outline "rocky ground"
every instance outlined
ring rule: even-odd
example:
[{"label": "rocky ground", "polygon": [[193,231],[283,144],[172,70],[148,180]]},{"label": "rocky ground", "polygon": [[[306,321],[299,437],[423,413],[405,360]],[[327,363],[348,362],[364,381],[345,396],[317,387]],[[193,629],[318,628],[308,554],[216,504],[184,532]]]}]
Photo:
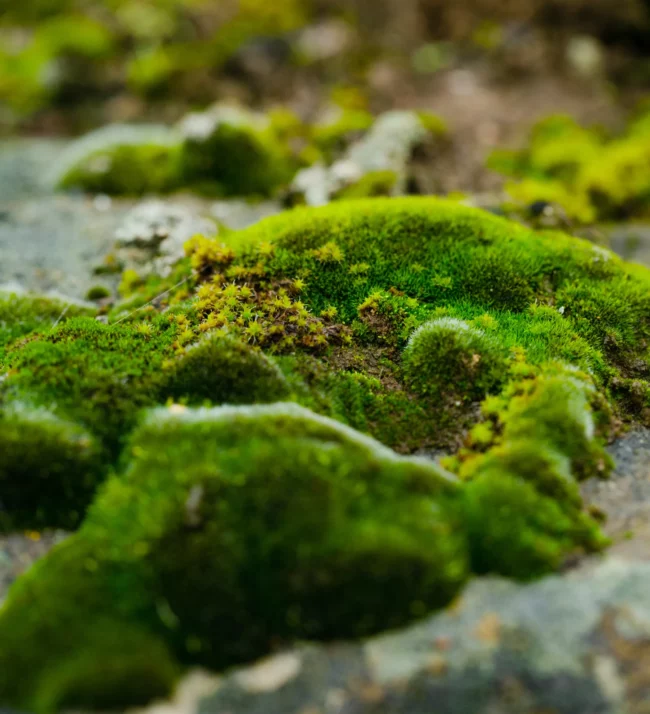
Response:
[{"label": "rocky ground", "polygon": [[[362,644],[307,645],[219,678],[194,672],[181,686],[174,703],[149,707],[149,712],[200,712],[206,714],[418,714],[434,710],[440,714],[522,714],[528,712],[559,712],[569,714],[650,713],[650,563],[650,430],[635,429],[609,447],[618,467],[609,481],[584,483],[583,494],[588,503],[607,515],[606,531],[614,543],[605,556],[570,564],[565,572],[525,586],[493,578],[475,579],[451,608],[398,632],[383,635]],[[46,183],[47,169],[62,147],[59,141],[10,143],[0,149],[0,183],[8,188],[0,202],[0,284],[10,283],[38,291],[58,290],[81,300],[90,286],[112,278],[93,276],[93,270],[114,248],[117,238],[145,239],[158,231],[180,231],[181,241],[207,223],[216,227],[216,220],[240,228],[279,208],[272,203],[254,209],[239,202],[215,202],[181,199],[137,209],[133,201],[53,195]],[[15,577],[66,535],[59,533],[17,534],[0,538],[0,600]],[[641,224],[602,228],[601,235],[624,257],[650,264],[650,228]]]}]

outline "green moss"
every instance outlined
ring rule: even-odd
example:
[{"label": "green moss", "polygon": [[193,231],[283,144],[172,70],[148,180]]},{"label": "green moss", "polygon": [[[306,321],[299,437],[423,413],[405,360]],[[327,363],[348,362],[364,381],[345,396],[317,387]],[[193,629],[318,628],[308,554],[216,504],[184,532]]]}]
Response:
[{"label": "green moss", "polygon": [[51,330],[59,320],[90,313],[88,308],[63,301],[59,299],[29,294],[20,294],[0,291],[0,371],[2,370],[4,352],[11,343],[36,331],[41,332]]},{"label": "green moss", "polygon": [[89,289],[86,295],[86,299],[90,301],[100,301],[111,296],[111,291],[106,287],[102,285],[96,285]]},{"label": "green moss", "polygon": [[491,391],[504,379],[506,371],[506,356],[503,349],[489,335],[461,320],[450,318],[442,318],[423,324],[411,337],[403,355],[403,366],[406,384],[415,392],[437,398],[481,398]]},{"label": "green moss", "polygon": [[182,185],[191,186],[209,194],[226,197],[245,195],[266,197],[271,195],[281,186],[289,182],[296,168],[279,143],[274,142],[270,135],[248,126],[220,122],[208,138],[195,139],[189,138],[185,141],[181,157],[180,173]]},{"label": "green moss", "polygon": [[538,123],[532,130],[528,146],[520,151],[497,151],[489,159],[487,166],[519,181],[507,184],[507,190],[516,203],[527,205],[540,201],[548,201],[560,205],[570,219],[583,223],[634,215],[647,215],[650,198],[650,184],[648,180],[648,168],[650,164],[650,138],[644,128],[646,124],[645,116],[641,115],[632,121],[627,131],[619,137],[608,137],[600,130],[581,127],[571,117],[553,116]]},{"label": "green moss", "polygon": [[[397,625],[449,601],[465,580],[467,546],[453,509],[445,505],[458,487],[430,463],[400,458],[371,440],[293,405],[154,413],[132,438],[124,473],[108,482],[79,533],[48,556],[14,588],[0,616],[0,700],[41,713],[80,701],[102,706],[159,690],[174,667],[165,655],[165,641],[183,663],[218,667],[257,657],[279,643],[299,638],[327,639],[362,635]],[[132,672],[123,667],[124,651],[114,646],[117,634],[130,643],[126,662],[140,663]],[[106,680],[88,690],[97,674],[93,663],[103,666]]]},{"label": "green moss", "polygon": [[[226,197],[239,196],[268,197],[290,180],[297,167],[286,143],[280,139],[273,127],[256,125],[252,117],[231,107],[220,107],[223,117],[200,117],[215,124],[209,136],[188,136],[183,139],[180,133],[161,127],[121,126],[104,128],[90,133],[75,143],[63,158],[55,182],[61,188],[81,188],[88,192],[115,195],[137,196],[149,193],[168,193],[186,187],[209,195]],[[194,118],[191,114],[186,121],[191,122]]]},{"label": "green moss", "polygon": [[166,193],[178,187],[179,181],[178,165],[180,160],[180,147],[164,144],[145,143],[141,144],[125,144],[95,151],[84,157],[61,178],[59,184],[61,188],[82,188],[87,192],[134,196],[150,193]]},{"label": "green moss", "polygon": [[395,172],[391,171],[377,171],[367,173],[357,182],[345,188],[336,194],[335,200],[343,200],[388,196],[392,193],[397,184],[399,178]]},{"label": "green moss", "polygon": [[116,447],[122,434],[133,423],[141,407],[155,405],[160,388],[163,361],[173,356],[180,331],[177,324],[162,315],[151,322],[107,326],[88,318],[74,318],[31,341],[16,346],[6,355],[6,364],[10,371],[9,377],[2,385],[2,391],[7,397],[55,407],[59,413],[82,424],[99,436],[111,449]]},{"label": "green moss", "polygon": [[588,550],[599,549],[604,543],[595,524],[580,514],[569,515],[553,499],[543,496],[531,485],[500,467],[495,471],[483,473],[466,487],[464,494],[464,517],[469,536],[472,569],[477,573],[495,573],[520,579],[534,578],[558,568],[566,556],[578,547]]},{"label": "green moss", "polygon": [[374,122],[373,115],[366,111],[348,109],[341,112],[335,120],[327,123],[316,125],[312,128],[312,138],[315,144],[329,161],[343,152],[351,140],[369,130]]},{"label": "green moss", "polygon": [[62,421],[43,411],[33,411],[13,405],[0,411],[0,530],[34,529],[39,530],[45,527],[73,528],[78,525],[101,477],[103,470],[101,450],[89,434],[76,425]]},{"label": "green moss", "polygon": [[278,367],[260,351],[222,335],[217,334],[188,349],[185,355],[177,361],[168,373],[164,393],[184,402],[196,403],[206,401],[215,404],[247,404],[280,401],[289,395],[288,385]]}]

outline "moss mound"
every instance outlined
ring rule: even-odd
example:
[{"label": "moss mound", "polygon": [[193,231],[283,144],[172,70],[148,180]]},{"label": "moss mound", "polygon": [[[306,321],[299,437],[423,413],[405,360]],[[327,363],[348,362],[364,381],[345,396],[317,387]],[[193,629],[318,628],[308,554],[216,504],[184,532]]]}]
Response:
[{"label": "moss mound", "polygon": [[62,421],[43,411],[32,411],[14,406],[0,411],[0,530],[23,529],[40,529],[46,527],[74,528],[78,525],[104,470],[101,451],[90,435],[77,425]]},{"label": "moss mound", "polygon": [[230,338],[218,335],[207,339],[188,349],[186,355],[176,361],[173,368],[169,371],[164,392],[178,401],[186,403],[209,402],[213,404],[247,404],[279,401],[289,396],[290,392],[288,384],[279,368],[264,354]]},{"label": "moss mound", "polygon": [[491,338],[479,329],[464,321],[453,318],[440,318],[424,324],[412,335],[403,355],[403,363],[406,383],[416,392],[439,398],[444,395],[479,398],[483,397],[504,379],[506,368],[504,350],[495,345]]},{"label": "moss mound", "polygon": [[59,318],[67,316],[72,317],[93,312],[87,308],[65,302],[59,299],[29,294],[17,294],[13,292],[0,290],[0,361],[6,347],[15,341],[35,331],[47,331],[56,325]]},{"label": "moss mound", "polygon": [[[398,457],[374,441],[292,404],[193,411],[159,410],[132,437],[126,470],[108,482],[78,533],[42,561],[13,591],[0,617],[0,700],[40,712],[56,710],[65,704],[91,701],[96,707],[131,701],[135,691],[156,692],[171,671],[165,641],[183,663],[222,666],[260,656],[277,643],[303,637],[332,638],[358,636],[396,625],[449,601],[467,577],[467,546],[452,509],[444,505],[458,487],[432,464]],[[122,647],[115,649],[115,632],[128,634],[129,661],[148,663],[142,683],[143,666],[125,670]],[[102,686],[90,686],[100,677],[95,662],[104,674]],[[147,661],[142,648],[154,645]],[[33,606],[46,598],[43,608]]]},{"label": "moss mound", "polygon": [[[99,437],[117,471],[102,487],[78,532],[18,583],[0,614],[0,701],[41,714],[73,701],[119,706],[168,690],[178,670],[193,663],[218,668],[257,657],[284,642],[304,638],[356,637],[392,627],[447,603],[472,573],[491,572],[527,580],[558,568],[569,554],[601,550],[606,544],[596,522],[584,512],[577,481],[607,474],[612,466],[602,448],[618,420],[642,418],[648,405],[647,375],[650,338],[650,274],[586,242],[558,233],[538,233],[482,212],[433,198],[343,201],[321,209],[298,209],[221,239],[195,238],[169,278],[142,281],[104,325],[92,319],[65,316],[55,329],[17,332],[5,347],[0,397],[53,408]],[[454,454],[445,463],[457,479],[428,462],[402,457],[339,422],[376,436],[395,449],[443,448]],[[119,664],[111,632],[130,633],[138,683]],[[294,404],[189,409],[183,404],[268,402],[293,399]],[[155,411],[130,435],[142,408],[177,401]],[[108,673],[100,685],[94,660]],[[155,653],[147,663],[138,643]],[[86,602],[81,613],[68,604]]]},{"label": "moss mound", "polygon": [[60,189],[79,188],[92,193],[106,193],[112,195],[139,196],[150,193],[167,193],[188,188],[208,195],[224,197],[242,196],[269,197],[289,181],[297,167],[292,159],[287,145],[270,126],[241,110],[225,105],[198,115],[189,115],[180,129],[169,129],[164,127],[108,126],[86,135],[73,144],[62,159],[54,181]]}]

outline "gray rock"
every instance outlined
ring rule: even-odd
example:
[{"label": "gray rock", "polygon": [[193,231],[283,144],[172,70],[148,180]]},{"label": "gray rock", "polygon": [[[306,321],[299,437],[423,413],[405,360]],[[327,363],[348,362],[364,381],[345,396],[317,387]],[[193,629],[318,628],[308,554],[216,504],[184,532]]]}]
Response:
[{"label": "gray rock", "polygon": [[564,714],[616,714],[624,712],[645,712],[650,688],[650,565],[605,559],[586,572],[550,577],[526,586],[497,579],[479,579],[472,582],[455,605],[400,632],[381,636],[362,644],[307,646],[277,656],[251,668],[237,670],[222,680],[216,692],[199,703],[201,714],[497,714],[518,714],[549,711]]},{"label": "gray rock", "polygon": [[199,206],[190,207],[179,202],[151,199],[139,203],[129,212],[115,232],[118,245],[126,250],[121,252],[126,264],[134,264],[141,272],[148,273],[154,272],[163,276],[167,276],[176,262],[184,255],[184,245],[195,234],[214,235],[218,230],[217,224],[212,220],[201,215]]},{"label": "gray rock", "polygon": [[19,575],[26,570],[38,559],[47,553],[52,547],[66,538],[67,534],[62,531],[51,531],[43,533],[0,535],[0,603],[3,601],[10,586]]},{"label": "gray rock", "polygon": [[409,161],[415,149],[427,139],[428,133],[417,114],[409,111],[391,111],[380,116],[363,138],[350,146],[342,159],[327,167],[321,164],[304,169],[296,174],[291,190],[292,194],[302,196],[307,205],[324,205],[340,190],[355,183],[368,173],[382,171],[392,171],[398,177],[394,192],[397,196],[405,191]]}]

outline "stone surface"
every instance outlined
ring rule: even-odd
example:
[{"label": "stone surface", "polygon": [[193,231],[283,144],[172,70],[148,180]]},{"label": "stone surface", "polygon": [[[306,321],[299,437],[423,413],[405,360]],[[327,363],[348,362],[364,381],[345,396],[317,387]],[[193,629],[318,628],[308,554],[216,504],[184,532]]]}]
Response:
[{"label": "stone surface", "polygon": [[[401,632],[380,636],[362,645],[346,644],[301,647],[290,655],[295,661],[290,677],[278,678],[276,689],[253,686],[255,670],[240,670],[223,679],[216,692],[201,701],[197,710],[203,714],[447,714],[519,714],[547,712],[562,714],[641,714],[648,711],[650,688],[650,565],[625,563],[608,557],[588,572],[551,577],[526,586],[491,578],[474,580],[452,609],[422,621]],[[273,668],[273,658],[264,663],[264,668]],[[286,652],[276,658],[288,659]]]},{"label": "stone surface", "polygon": [[422,122],[416,113],[408,111],[390,111],[379,116],[370,129],[361,139],[350,146],[343,157],[328,167],[320,164],[304,169],[295,176],[291,192],[304,198],[305,204],[315,206],[324,205],[340,190],[358,181],[365,175],[372,172],[393,171],[397,178],[396,195],[403,193],[407,177],[409,161],[415,149],[427,139],[427,132]]},{"label": "stone surface", "polygon": [[[36,560],[44,555],[55,545],[60,542],[66,537],[66,533],[62,531],[53,531],[44,533],[28,533],[22,534],[0,535],[0,604],[4,598],[10,586],[17,577],[31,566]],[[0,709],[0,714],[4,710]]]}]

